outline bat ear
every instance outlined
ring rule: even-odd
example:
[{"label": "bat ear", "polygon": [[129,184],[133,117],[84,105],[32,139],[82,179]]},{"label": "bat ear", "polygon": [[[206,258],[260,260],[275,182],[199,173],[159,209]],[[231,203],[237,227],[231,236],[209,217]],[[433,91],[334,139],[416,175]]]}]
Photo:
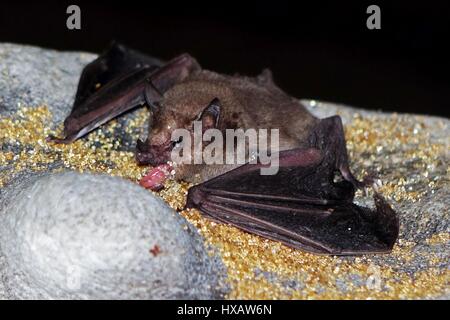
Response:
[{"label": "bat ear", "polygon": [[257,79],[258,83],[259,83],[263,85],[274,85],[273,76],[271,70],[266,68],[266,69],[263,70],[260,75],[258,75],[256,79]]},{"label": "bat ear", "polygon": [[200,116],[200,118],[202,122],[203,129],[204,131],[212,128],[216,128],[218,126],[219,118],[220,118],[221,106],[220,100],[218,98],[214,98],[202,112]]},{"label": "bat ear", "polygon": [[261,74],[256,77],[256,82],[260,85],[275,93],[283,93],[283,91],[279,88],[278,88],[273,79],[272,72],[268,69],[264,69]]}]

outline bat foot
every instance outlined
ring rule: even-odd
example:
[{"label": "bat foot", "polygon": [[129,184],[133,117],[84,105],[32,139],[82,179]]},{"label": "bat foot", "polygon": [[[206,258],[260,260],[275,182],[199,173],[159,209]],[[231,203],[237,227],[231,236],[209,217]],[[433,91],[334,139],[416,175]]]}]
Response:
[{"label": "bat foot", "polygon": [[380,190],[383,185],[383,184],[382,180],[372,175],[368,175],[370,176],[365,177],[361,183],[362,185],[366,196],[369,196],[369,191],[370,189],[374,190],[375,193],[379,193]]}]

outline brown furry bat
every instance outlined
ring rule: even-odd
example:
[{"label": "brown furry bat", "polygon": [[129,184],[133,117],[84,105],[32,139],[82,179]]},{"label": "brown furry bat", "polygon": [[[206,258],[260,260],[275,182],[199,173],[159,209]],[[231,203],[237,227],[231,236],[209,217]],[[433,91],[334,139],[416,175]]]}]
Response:
[{"label": "brown furry bat", "polygon": [[[311,252],[325,254],[355,254],[389,252],[397,239],[399,226],[397,216],[381,196],[375,192],[375,211],[355,205],[353,201],[355,189],[373,183],[374,179],[367,178],[362,182],[355,179],[349,168],[342,121],[338,116],[322,119],[315,118],[295,99],[286,94],[274,84],[270,71],[266,70],[258,77],[228,76],[201,69],[197,61],[188,55],[182,55],[164,64],[159,61],[119,45],[113,45],[108,51],[86,67],[81,77],[73,109],[65,122],[65,139],[50,137],[55,142],[70,143],[109,120],[132,108],[147,103],[151,111],[149,134],[146,142],[138,140],[136,158],[141,165],[149,164],[155,167],[141,182],[143,186],[156,189],[161,187],[166,174],[172,168],[167,164],[178,149],[195,135],[195,123],[201,123],[202,135],[216,128],[221,134],[230,129],[278,129],[280,147],[276,151],[267,146],[263,151],[278,155],[278,173],[271,175],[260,174],[268,166],[261,161],[262,153],[251,153],[253,145],[246,142],[244,158],[247,164],[180,164],[176,166],[175,178],[202,184],[192,187],[189,191],[187,206],[198,208],[205,216],[220,222],[230,223],[244,230]],[[191,151],[194,156],[204,153],[209,143],[197,149],[192,145],[183,151]],[[177,141],[172,138],[176,129],[185,129],[188,135]],[[235,150],[223,151],[220,158]],[[94,89],[99,82],[102,88]]]}]

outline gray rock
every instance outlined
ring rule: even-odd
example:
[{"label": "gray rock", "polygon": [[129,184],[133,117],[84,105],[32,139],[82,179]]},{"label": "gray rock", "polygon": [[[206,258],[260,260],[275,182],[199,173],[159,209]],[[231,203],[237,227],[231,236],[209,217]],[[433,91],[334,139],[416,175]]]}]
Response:
[{"label": "gray rock", "polygon": [[73,101],[77,86],[78,80],[84,65],[95,59],[96,55],[87,53],[59,52],[26,45],[0,44],[0,113],[4,115],[9,114],[17,109],[18,104],[35,106],[48,105],[56,123],[63,121],[67,114]]},{"label": "gray rock", "polygon": [[[0,43],[0,116],[8,116],[13,114],[22,106],[33,107],[47,106],[52,115],[50,127],[54,128],[62,123],[70,112],[75,96],[79,78],[84,66],[96,58],[95,54],[83,52],[65,52],[31,46],[6,43]],[[136,118],[135,114],[129,113],[118,118],[120,125],[118,131],[113,134],[121,140],[121,150],[134,151],[135,139],[130,138],[130,133],[120,129],[126,128],[128,123]],[[146,122],[139,134],[144,135],[148,132]]]},{"label": "gray rock", "polygon": [[40,299],[207,299],[220,298],[219,277],[221,266],[215,258],[209,256],[197,231],[183,218],[169,207],[164,202],[136,184],[111,176],[67,172],[59,174],[42,176],[10,187],[10,203],[0,211],[0,247],[3,258],[1,269],[5,298]]}]

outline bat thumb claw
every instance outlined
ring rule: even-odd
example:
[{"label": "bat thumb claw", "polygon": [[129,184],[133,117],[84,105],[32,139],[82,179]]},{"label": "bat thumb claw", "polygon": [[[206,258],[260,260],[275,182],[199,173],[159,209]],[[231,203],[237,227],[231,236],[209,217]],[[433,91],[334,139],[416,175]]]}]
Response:
[{"label": "bat thumb claw", "polygon": [[369,189],[366,185],[366,187],[364,187],[364,192],[366,197],[370,196],[369,195]]}]

